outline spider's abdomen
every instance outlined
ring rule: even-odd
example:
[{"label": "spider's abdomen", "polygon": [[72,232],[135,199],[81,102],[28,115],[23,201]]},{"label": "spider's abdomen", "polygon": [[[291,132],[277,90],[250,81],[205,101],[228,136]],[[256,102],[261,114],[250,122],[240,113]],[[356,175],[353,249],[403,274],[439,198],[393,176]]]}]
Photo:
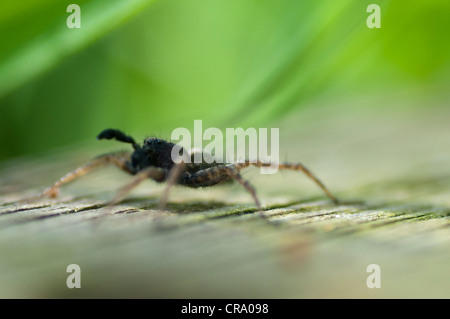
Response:
[{"label": "spider's abdomen", "polygon": [[213,186],[217,184],[231,182],[233,181],[229,174],[227,169],[225,165],[216,163],[212,167],[210,163],[208,167],[203,169],[199,169],[194,173],[187,172],[182,175],[178,182],[178,184],[189,187],[195,188],[200,187],[204,187]]}]

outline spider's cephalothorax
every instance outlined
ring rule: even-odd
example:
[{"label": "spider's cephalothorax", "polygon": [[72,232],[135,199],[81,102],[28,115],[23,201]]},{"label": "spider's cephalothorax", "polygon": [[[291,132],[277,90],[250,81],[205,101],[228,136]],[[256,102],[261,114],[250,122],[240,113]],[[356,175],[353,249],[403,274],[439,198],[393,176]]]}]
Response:
[{"label": "spider's cephalothorax", "polygon": [[[136,176],[132,182],[124,186],[113,199],[112,203],[116,203],[143,180],[150,178],[158,182],[167,182],[167,186],[160,201],[160,208],[164,207],[171,187],[176,184],[191,187],[206,187],[233,180],[239,182],[245,189],[251,193],[259,210],[260,206],[254,188],[240,175],[240,170],[251,165],[259,167],[270,166],[271,163],[258,162],[230,163],[205,163],[195,163],[175,162],[172,158],[172,149],[177,144],[158,138],[146,138],[142,146],[136,143],[132,137],[125,135],[122,131],[114,129],[106,129],[97,136],[98,139],[112,139],[131,144],[134,149],[134,153],[123,152],[101,155],[85,165],[67,174],[54,184],[43,192],[40,196],[57,196],[60,186],[71,181],[76,178],[85,174],[96,167],[111,163],[128,173]],[[279,163],[277,168],[301,171],[317,183],[334,203],[338,203],[337,199],[332,195],[322,182],[311,173],[306,167],[299,163]],[[182,150],[182,154],[187,154],[186,150]],[[192,160],[195,154],[190,154]]]},{"label": "spider's cephalothorax", "polygon": [[174,163],[171,158],[171,150],[175,144],[158,138],[149,138],[145,140],[142,146],[136,143],[132,137],[127,136],[119,130],[108,129],[101,132],[97,137],[99,139],[115,139],[119,141],[132,144],[134,151],[131,155],[131,158],[126,164],[131,173],[135,174],[149,166],[153,166],[168,170],[172,169]]}]

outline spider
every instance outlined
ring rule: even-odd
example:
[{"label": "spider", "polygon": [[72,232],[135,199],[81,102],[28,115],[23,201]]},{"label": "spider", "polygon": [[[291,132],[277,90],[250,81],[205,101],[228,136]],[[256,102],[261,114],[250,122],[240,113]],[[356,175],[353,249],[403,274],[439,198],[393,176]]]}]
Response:
[{"label": "spider", "polygon": [[[45,190],[39,197],[57,197],[61,186],[87,173],[92,170],[109,164],[113,164],[127,173],[136,176],[131,182],[122,187],[111,201],[110,206],[118,203],[135,187],[148,178],[152,179],[158,182],[166,182],[167,184],[160,199],[159,208],[164,209],[168,198],[169,190],[176,184],[194,188],[207,187],[235,180],[245,188],[252,196],[257,208],[261,211],[261,205],[254,188],[241,176],[240,171],[252,165],[258,167],[270,166],[270,163],[246,161],[242,163],[205,163],[195,163],[192,159],[190,164],[183,161],[176,163],[171,158],[172,148],[177,144],[161,139],[152,137],[145,139],[142,146],[136,143],[134,139],[117,129],[105,129],[98,135],[96,139],[114,139],[118,141],[131,144],[134,150],[132,153],[126,152],[118,152],[100,155],[85,165],[67,174]],[[299,163],[279,163],[277,168],[299,171],[303,172],[316,183],[335,204],[339,203],[337,199],[315,175],[303,165]],[[195,151],[189,155],[194,159]],[[200,151],[206,156],[212,155]],[[182,153],[187,154],[184,149]]]}]

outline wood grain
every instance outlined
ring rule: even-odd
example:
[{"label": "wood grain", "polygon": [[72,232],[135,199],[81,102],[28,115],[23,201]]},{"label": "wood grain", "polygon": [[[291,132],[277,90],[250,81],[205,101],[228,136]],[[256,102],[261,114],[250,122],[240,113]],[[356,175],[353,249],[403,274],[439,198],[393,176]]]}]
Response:
[{"label": "wood grain", "polygon": [[[315,172],[344,203],[339,205],[332,204],[316,186],[299,173],[284,172],[271,176],[260,176],[256,168],[244,174],[258,190],[266,218],[256,214],[252,198],[238,185],[234,185],[195,190],[175,188],[166,211],[156,210],[162,187],[149,181],[143,184],[118,205],[108,209],[103,206],[130,177],[112,168],[101,169],[63,188],[59,198],[21,204],[18,200],[37,194],[62,175],[104,151],[114,150],[115,144],[65,150],[35,158],[18,159],[3,164],[0,173],[0,298],[76,298],[80,297],[171,298],[450,298],[450,148],[448,120],[450,113],[442,107],[435,106],[434,112],[405,110],[401,108],[377,111],[341,112],[339,116],[323,118],[318,109],[312,108],[276,124],[280,127],[282,155],[292,162],[299,160]],[[81,267],[81,289],[70,289],[66,287],[67,265],[76,263]],[[381,288],[368,288],[366,284],[369,264],[378,264],[381,269]]]}]

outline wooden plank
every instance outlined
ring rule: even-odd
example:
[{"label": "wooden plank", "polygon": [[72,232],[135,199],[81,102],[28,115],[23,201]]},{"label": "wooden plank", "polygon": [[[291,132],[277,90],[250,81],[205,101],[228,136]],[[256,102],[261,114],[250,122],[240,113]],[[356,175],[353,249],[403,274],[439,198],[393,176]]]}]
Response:
[{"label": "wooden plank", "polygon": [[[108,210],[103,206],[130,177],[111,168],[98,171],[64,188],[59,199],[46,199],[33,203],[17,203],[18,199],[36,194],[58,177],[96,155],[98,150],[90,148],[5,163],[0,172],[0,298],[68,297],[225,298],[310,298],[321,297],[450,298],[450,201],[449,136],[444,134],[448,124],[442,113],[416,114],[399,110],[394,118],[390,112],[362,113],[338,120],[318,122],[315,111],[301,113],[304,125],[299,128],[288,121],[279,123],[280,127],[297,127],[282,135],[283,149],[291,162],[301,158],[345,203],[333,206],[316,186],[299,174],[285,172],[272,176],[260,176],[255,169],[244,174],[256,187],[264,207],[266,219],[257,215],[251,198],[238,184],[202,190],[175,188],[166,212],[157,211],[157,199],[162,187],[149,181],[138,188],[123,202]],[[66,285],[68,264],[78,264],[81,268],[81,289],[69,289]],[[368,288],[366,282],[370,263],[381,267],[381,288]],[[376,130],[376,123],[385,123]]]}]

